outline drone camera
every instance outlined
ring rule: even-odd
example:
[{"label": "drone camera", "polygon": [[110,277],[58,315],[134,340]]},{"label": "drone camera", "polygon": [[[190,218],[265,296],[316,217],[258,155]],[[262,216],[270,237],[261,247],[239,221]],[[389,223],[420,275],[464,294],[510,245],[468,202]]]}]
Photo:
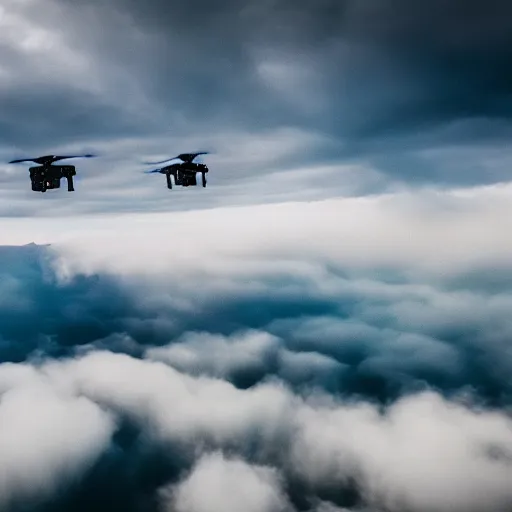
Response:
[{"label": "drone camera", "polygon": [[184,175],[183,178],[183,186],[196,186],[197,184],[196,174],[191,174],[189,175]]}]

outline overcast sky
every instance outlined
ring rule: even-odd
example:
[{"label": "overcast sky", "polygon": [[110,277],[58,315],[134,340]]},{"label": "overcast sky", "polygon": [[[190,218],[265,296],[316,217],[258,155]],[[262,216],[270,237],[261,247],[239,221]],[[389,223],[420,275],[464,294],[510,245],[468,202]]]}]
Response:
[{"label": "overcast sky", "polygon": [[[0,0],[0,512],[509,512],[512,508],[512,200],[512,151],[512,4],[503,0],[279,0],[203,2],[199,0]],[[7,165],[11,159],[67,152],[100,154],[96,159],[77,160],[76,191],[31,192],[27,164]],[[167,189],[163,175],[144,175],[142,162],[200,150],[208,151],[209,187]]]},{"label": "overcast sky", "polygon": [[[431,2],[396,0],[249,1],[131,0],[93,1],[63,0],[2,0],[0,7],[0,153],[0,215],[21,216],[182,209],[368,193],[412,186],[473,185],[508,180],[510,165],[511,112],[512,9],[506,0],[435,0]],[[75,160],[79,171],[73,196],[62,190],[41,194],[31,192],[27,165],[6,165],[10,159],[71,151],[100,153],[98,160]],[[167,190],[163,175],[143,175],[143,160],[168,158],[183,151],[211,150],[203,160],[210,165],[209,188]]]}]

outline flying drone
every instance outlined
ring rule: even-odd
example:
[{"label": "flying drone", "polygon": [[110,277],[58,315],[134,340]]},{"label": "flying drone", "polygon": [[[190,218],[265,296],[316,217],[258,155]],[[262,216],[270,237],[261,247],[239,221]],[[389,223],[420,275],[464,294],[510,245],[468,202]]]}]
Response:
[{"label": "flying drone", "polygon": [[156,165],[178,159],[183,162],[172,164],[145,172],[146,173],[160,173],[166,175],[168,189],[172,189],[171,174],[174,178],[174,182],[176,186],[181,186],[185,187],[192,186],[197,186],[197,180],[196,173],[202,173],[202,183],[203,187],[206,187],[206,178],[205,174],[209,171],[208,167],[204,164],[192,162],[196,157],[203,154],[207,154],[207,152],[200,152],[196,153],[183,153],[171,158],[158,162],[145,162],[149,165]]},{"label": "flying drone", "polygon": [[33,162],[40,165],[29,168],[31,183],[32,181],[32,190],[38,192],[45,192],[47,190],[60,188],[60,181],[63,177],[67,179],[69,193],[74,191],[73,178],[76,174],[75,166],[71,165],[51,165],[56,161],[73,158],[90,158],[96,156],[88,154],[86,155],[76,155],[68,156],[48,155],[30,159],[23,159],[13,160],[9,163]]}]

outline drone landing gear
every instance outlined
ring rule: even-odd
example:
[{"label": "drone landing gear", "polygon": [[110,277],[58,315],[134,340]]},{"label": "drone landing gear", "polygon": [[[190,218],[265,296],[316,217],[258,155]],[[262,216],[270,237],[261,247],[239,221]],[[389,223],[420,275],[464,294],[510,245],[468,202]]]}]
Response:
[{"label": "drone landing gear", "polygon": [[206,187],[206,183],[207,183],[205,174],[203,171],[202,176],[202,183],[204,189]]},{"label": "drone landing gear", "polygon": [[68,192],[73,192],[74,190],[74,185],[73,178],[76,174],[75,166],[67,165],[65,166],[60,166],[60,170],[61,176],[62,178],[66,178],[68,187]]},{"label": "drone landing gear", "polygon": [[166,173],[167,185],[168,189],[172,189],[172,184],[171,177],[170,173]]}]

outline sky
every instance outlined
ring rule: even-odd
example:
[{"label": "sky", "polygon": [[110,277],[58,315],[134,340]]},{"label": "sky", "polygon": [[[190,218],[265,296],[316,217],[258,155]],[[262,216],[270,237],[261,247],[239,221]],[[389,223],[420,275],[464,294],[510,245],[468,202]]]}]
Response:
[{"label": "sky", "polygon": [[[0,0],[0,512],[122,511],[127,512],[508,512],[512,509],[512,290],[512,151],[512,5],[502,0],[375,0],[147,1]],[[63,153],[95,153],[98,158],[70,161],[78,167],[74,191],[31,192],[27,164],[8,165],[11,159]],[[209,151],[201,160],[209,166],[208,187],[166,189],[164,175],[146,175],[144,162],[195,151]]]},{"label": "sky", "polygon": [[[473,186],[508,181],[511,103],[512,17],[509,4],[503,0],[435,0],[426,4],[417,0],[335,0],[204,1],[124,0],[80,2],[71,0],[2,0],[0,15],[0,101],[3,107],[0,119],[0,215],[7,217],[97,214],[140,211],[163,211],[320,198],[375,193],[411,187]],[[9,165],[11,159],[66,152],[98,153],[97,160],[75,160],[78,169],[77,186],[72,200],[60,191],[44,195],[31,192],[27,164]],[[207,190],[176,190],[169,195],[162,175],[143,175],[144,161],[161,160],[183,152],[210,151],[202,160],[212,167]]]}]

